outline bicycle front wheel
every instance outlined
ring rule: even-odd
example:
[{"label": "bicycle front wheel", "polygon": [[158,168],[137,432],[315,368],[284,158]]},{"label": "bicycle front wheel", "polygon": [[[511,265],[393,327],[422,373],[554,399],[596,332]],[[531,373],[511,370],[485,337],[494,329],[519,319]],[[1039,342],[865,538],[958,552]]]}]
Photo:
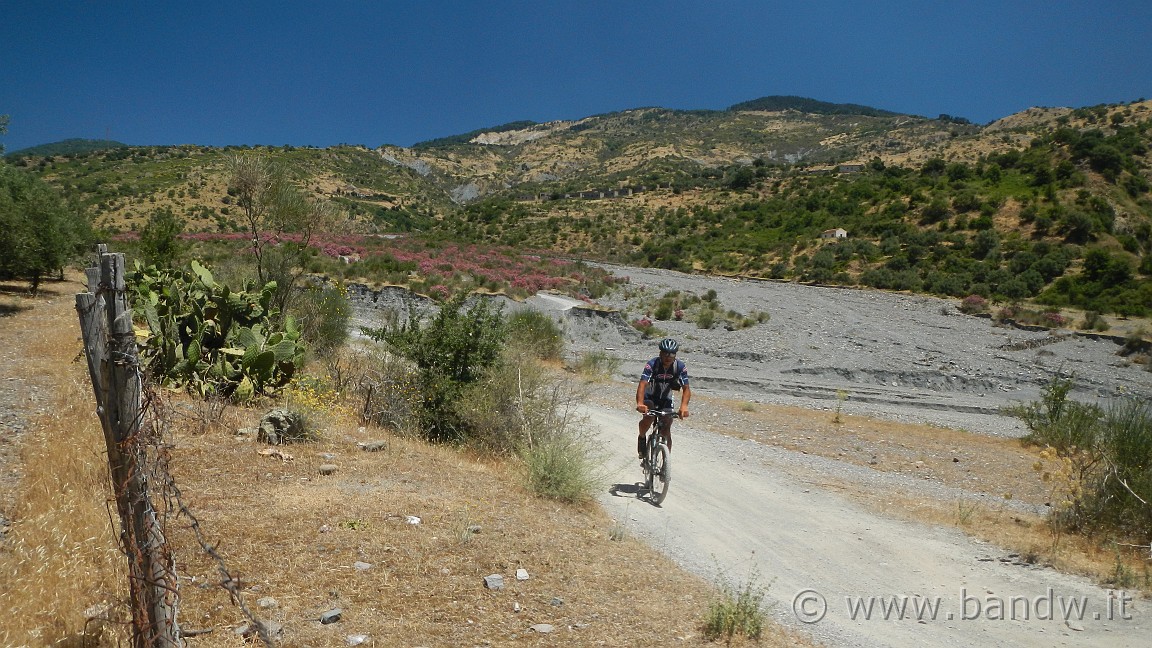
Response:
[{"label": "bicycle front wheel", "polygon": [[671,479],[671,476],[668,447],[661,443],[657,445],[652,454],[651,464],[649,468],[649,493],[653,503],[660,504],[665,499]]}]

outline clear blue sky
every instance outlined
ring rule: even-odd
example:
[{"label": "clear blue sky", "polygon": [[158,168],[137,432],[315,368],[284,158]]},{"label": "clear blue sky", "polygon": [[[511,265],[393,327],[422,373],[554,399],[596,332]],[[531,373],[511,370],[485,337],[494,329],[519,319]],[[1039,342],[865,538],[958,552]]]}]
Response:
[{"label": "clear blue sky", "polygon": [[767,95],[794,95],[934,117],[944,112],[983,124],[1032,106],[1086,106],[1152,97],[1152,3],[1147,0],[971,0],[964,2],[825,0],[684,2],[639,0],[538,2],[429,0],[333,2],[263,1],[76,1],[4,0],[0,7],[0,113],[12,117],[8,134],[0,139],[9,151],[72,137],[116,139],[130,144],[403,145],[518,120],[550,121],[646,106],[711,110]]}]

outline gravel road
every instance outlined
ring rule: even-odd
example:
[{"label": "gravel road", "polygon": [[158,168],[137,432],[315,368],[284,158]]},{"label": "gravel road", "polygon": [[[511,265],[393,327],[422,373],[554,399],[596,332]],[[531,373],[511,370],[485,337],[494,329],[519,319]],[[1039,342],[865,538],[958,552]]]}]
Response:
[{"label": "gravel road", "polygon": [[[596,407],[585,411],[612,456],[622,458],[609,465],[611,485],[600,500],[626,534],[642,539],[690,570],[715,581],[721,572],[738,588],[758,573],[757,585],[767,586],[765,601],[775,619],[829,646],[867,647],[1068,646],[1147,646],[1152,620],[1147,601],[1103,589],[1084,579],[1027,563],[1011,553],[951,530],[881,515],[824,486],[824,478],[832,472],[842,477],[845,466],[757,443],[706,433],[692,427],[692,418],[676,424],[670,493],[659,508],[643,498],[632,433],[635,413]],[[897,490],[906,486],[893,481],[872,487]],[[878,480],[899,480],[899,476],[877,472]],[[894,606],[905,600],[903,616]]]},{"label": "gravel road", "polygon": [[[876,493],[903,493],[954,503],[975,495],[942,485],[704,431],[691,418],[677,426],[671,493],[661,508],[644,501],[633,451],[636,415],[627,408],[641,363],[654,355],[654,344],[627,325],[667,291],[703,294],[714,289],[722,306],[742,313],[767,312],[771,319],[743,330],[702,330],[687,322],[656,323],[683,344],[681,356],[689,362],[695,393],[752,402],[830,409],[840,403],[844,412],[999,436],[1020,436],[1024,426],[1001,409],[1036,400],[1054,376],[1073,378],[1075,399],[1100,402],[1119,394],[1152,394],[1152,373],[1117,356],[1118,343],[1063,332],[1029,331],[995,325],[990,319],[961,315],[953,301],[875,292],[693,276],[668,271],[611,268],[631,278],[628,289],[599,300],[601,305],[621,310],[625,316],[589,312],[573,300],[541,295],[527,301],[530,306],[555,313],[566,329],[570,353],[606,352],[622,359],[617,406],[593,405],[585,411],[612,457],[624,457],[610,467],[611,488],[600,499],[622,527],[673,557],[683,567],[714,580],[723,571],[739,586],[757,572],[775,618],[831,646],[1145,646],[1152,624],[1147,602],[1103,589],[1089,581],[1034,564],[956,531],[895,518],[843,496],[831,484],[851,483]],[[903,618],[889,608],[887,620],[883,606],[906,601]],[[999,504],[1028,509],[1022,501]],[[872,602],[871,620],[863,610]]]}]

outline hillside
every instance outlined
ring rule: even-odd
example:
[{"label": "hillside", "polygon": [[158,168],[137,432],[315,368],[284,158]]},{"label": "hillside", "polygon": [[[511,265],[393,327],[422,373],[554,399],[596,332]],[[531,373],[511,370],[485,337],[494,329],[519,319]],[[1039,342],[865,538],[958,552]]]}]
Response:
[{"label": "hillside", "polygon": [[[255,150],[284,162],[313,196],[335,203],[352,217],[340,229],[353,233],[430,231],[443,238],[541,249],[578,257],[698,271],[914,291],[959,297],[971,294],[1007,300],[1038,298],[1047,305],[1141,315],[1152,301],[1152,204],[1149,147],[1152,101],[1074,108],[1035,108],[980,126],[946,114],[935,119],[795,97],[764,97],[720,111],[689,111],[650,107],[549,123],[516,122],[403,147],[261,148]],[[195,232],[239,230],[223,172],[223,156],[252,149],[184,146],[124,148],[62,155],[13,157],[15,164],[31,168],[91,209],[96,225],[113,229],[138,229],[157,209],[170,208]],[[845,238],[821,239],[822,232],[838,229]]]}]

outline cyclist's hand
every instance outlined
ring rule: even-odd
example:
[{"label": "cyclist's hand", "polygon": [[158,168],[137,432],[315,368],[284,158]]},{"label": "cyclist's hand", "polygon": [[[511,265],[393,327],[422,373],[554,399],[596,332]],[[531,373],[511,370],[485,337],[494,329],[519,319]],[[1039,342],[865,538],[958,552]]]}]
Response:
[{"label": "cyclist's hand", "polygon": [[679,411],[679,417],[683,419],[688,417],[689,413],[687,408],[681,408]]},{"label": "cyclist's hand", "polygon": [[645,414],[648,412],[648,407],[644,404],[638,404],[636,407],[636,411],[640,413]]}]

